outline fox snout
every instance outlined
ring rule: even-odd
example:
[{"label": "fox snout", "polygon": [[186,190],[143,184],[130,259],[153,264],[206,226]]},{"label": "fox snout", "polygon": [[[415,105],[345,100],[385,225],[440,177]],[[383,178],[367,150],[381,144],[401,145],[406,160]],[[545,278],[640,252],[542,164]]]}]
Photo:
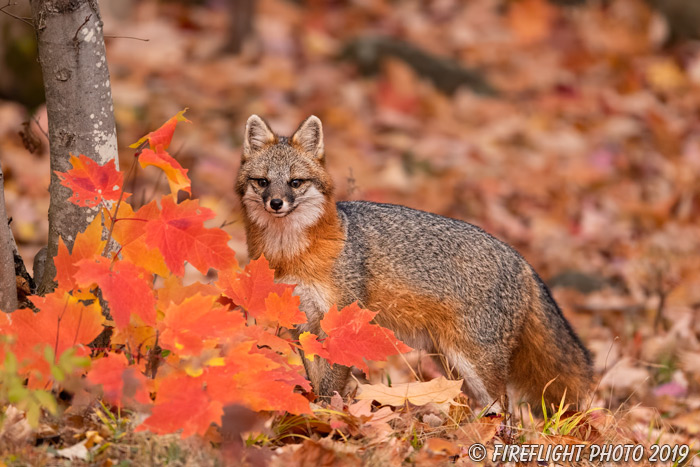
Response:
[{"label": "fox snout", "polygon": [[284,200],[283,200],[279,198],[273,198],[268,203],[270,207],[271,208],[275,211],[280,211],[284,205]]},{"label": "fox snout", "polygon": [[263,195],[263,201],[265,209],[267,212],[273,215],[281,215],[286,214],[291,210],[295,200],[292,193],[281,193],[267,193]]}]

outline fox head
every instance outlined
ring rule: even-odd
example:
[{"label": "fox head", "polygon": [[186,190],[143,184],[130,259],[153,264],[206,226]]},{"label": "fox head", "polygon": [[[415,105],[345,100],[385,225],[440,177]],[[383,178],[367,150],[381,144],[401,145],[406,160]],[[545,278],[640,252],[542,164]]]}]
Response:
[{"label": "fox head", "polygon": [[241,164],[235,187],[237,193],[240,197],[248,220],[261,228],[297,229],[311,226],[323,215],[325,207],[332,195],[333,188],[330,177],[325,169],[323,134],[321,120],[315,116],[308,117],[290,138],[277,136],[262,118],[253,114],[247,121],[244,138]]}]

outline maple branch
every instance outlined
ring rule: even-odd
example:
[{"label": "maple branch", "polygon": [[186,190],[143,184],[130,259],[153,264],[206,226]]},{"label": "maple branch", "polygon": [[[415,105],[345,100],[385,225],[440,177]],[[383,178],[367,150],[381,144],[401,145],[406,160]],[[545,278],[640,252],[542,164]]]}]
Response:
[{"label": "maple branch", "polygon": [[56,361],[58,350],[58,346],[60,334],[60,324],[65,313],[68,305],[69,296],[67,294],[66,297],[63,310],[59,316],[58,315],[57,321],[56,338],[54,348],[54,363],[55,365]]},{"label": "maple branch", "polygon": [[[119,198],[113,215],[107,210],[110,215],[111,225],[108,234],[103,255],[104,257],[108,253],[110,244],[110,240],[112,239],[113,229],[117,219],[118,211],[122,202],[126,183],[130,176],[132,176],[135,171],[135,168],[137,157],[135,157],[127,174],[126,180],[122,184]],[[140,150],[142,145],[137,149],[137,154]],[[119,250],[121,251],[121,247]]]}]

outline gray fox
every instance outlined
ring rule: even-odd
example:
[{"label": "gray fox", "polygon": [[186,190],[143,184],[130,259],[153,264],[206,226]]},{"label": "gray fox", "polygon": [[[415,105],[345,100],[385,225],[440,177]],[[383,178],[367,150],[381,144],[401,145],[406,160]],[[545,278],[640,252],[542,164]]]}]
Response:
[{"label": "gray fox", "polygon": [[[253,114],[246,123],[241,164],[235,187],[241,199],[250,258],[266,256],[280,282],[297,283],[295,291],[309,320],[295,332],[310,331],[322,337],[319,321],[334,303],[341,307],[356,301],[363,307],[377,312],[376,323],[388,328],[409,345],[439,355],[446,373],[456,370],[465,380],[465,392],[480,406],[500,411],[507,402],[507,390],[513,389],[537,408],[546,385],[553,380],[545,393],[546,401],[558,403],[566,392],[566,402],[578,402],[590,389],[592,374],[590,355],[570,326],[546,286],[530,265],[511,247],[472,224],[401,206],[360,201],[335,203],[331,178],[326,170],[322,125],[315,115],[305,120],[290,138],[277,136],[263,119]],[[303,359],[309,378],[318,395],[327,396],[345,388],[351,368],[329,364],[321,358]]]}]

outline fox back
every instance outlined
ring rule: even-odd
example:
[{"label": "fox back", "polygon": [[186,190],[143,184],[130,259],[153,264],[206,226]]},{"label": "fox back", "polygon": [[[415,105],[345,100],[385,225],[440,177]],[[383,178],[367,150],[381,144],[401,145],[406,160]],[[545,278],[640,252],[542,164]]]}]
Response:
[{"label": "fox back", "polygon": [[[588,393],[592,374],[590,357],[535,271],[514,249],[479,228],[465,222],[401,206],[366,202],[334,202],[332,182],[325,168],[321,120],[310,116],[289,139],[276,136],[262,118],[253,115],[247,122],[242,163],[235,189],[242,200],[250,258],[266,255],[280,281],[298,284],[295,292],[301,297],[301,306],[309,321],[296,330],[323,334],[319,322],[332,303],[342,307],[354,302],[379,313],[374,321],[393,330],[405,343],[432,353],[446,374],[458,373],[465,381],[465,390],[480,407],[493,406],[493,412],[501,409],[511,388],[532,404],[538,405],[547,384],[546,400],[558,403],[565,394],[568,402],[576,402]],[[310,379],[319,395],[329,395],[344,388],[351,369],[315,359],[313,363],[303,359]]]}]

